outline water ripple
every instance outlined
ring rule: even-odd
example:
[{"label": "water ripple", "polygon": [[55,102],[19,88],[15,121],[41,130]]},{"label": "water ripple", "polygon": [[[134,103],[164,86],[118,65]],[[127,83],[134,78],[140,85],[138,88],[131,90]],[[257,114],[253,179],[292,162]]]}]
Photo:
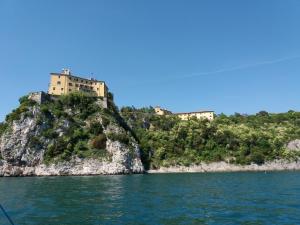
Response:
[{"label": "water ripple", "polygon": [[[1,202],[16,223],[29,225],[42,224],[66,225],[71,224],[146,224],[243,224],[247,225],[254,224],[300,224],[300,172],[274,172],[269,174],[259,173],[220,173],[198,174],[168,174],[146,175],[118,176],[74,177],[62,177],[0,178],[0,196]],[[0,214],[0,224],[6,224],[5,218]]]}]

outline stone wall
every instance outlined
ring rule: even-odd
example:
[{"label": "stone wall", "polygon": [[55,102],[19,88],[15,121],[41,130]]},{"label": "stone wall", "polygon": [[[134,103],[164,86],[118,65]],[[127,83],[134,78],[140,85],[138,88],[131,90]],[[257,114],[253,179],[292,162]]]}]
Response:
[{"label": "stone wall", "polygon": [[49,94],[46,93],[42,91],[38,92],[33,92],[29,93],[28,99],[30,99],[38,103],[39,104],[41,104],[47,100],[51,99],[50,98]]},{"label": "stone wall", "polygon": [[[33,92],[29,93],[28,98],[38,103],[39,104],[41,104],[48,100],[53,99],[51,100],[56,100],[57,96],[49,95],[49,94],[42,91],[38,92]],[[108,108],[108,102],[107,97],[102,97],[104,98],[98,97],[97,99],[97,103],[100,107],[104,108]]]},{"label": "stone wall", "polygon": [[103,97],[105,98],[98,98],[97,100],[97,104],[101,107],[106,109],[107,107],[108,109],[108,104],[107,97]]}]

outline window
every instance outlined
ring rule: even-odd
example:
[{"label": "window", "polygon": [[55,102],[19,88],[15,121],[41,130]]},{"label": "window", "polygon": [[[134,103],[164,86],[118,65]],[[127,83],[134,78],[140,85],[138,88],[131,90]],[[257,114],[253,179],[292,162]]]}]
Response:
[{"label": "window", "polygon": [[71,83],[69,83],[69,86],[73,86],[73,84]]},{"label": "window", "polygon": [[70,92],[73,90],[69,89],[69,93]]},{"label": "window", "polygon": [[79,85],[77,84],[74,86],[79,87]]},{"label": "window", "polygon": [[61,88],[61,92],[62,91],[65,89]]},{"label": "window", "polygon": [[83,83],[83,80],[80,81]]},{"label": "window", "polygon": [[97,91],[99,91],[99,88],[97,88]]},{"label": "window", "polygon": [[54,90],[57,88],[53,87],[53,91]]},{"label": "window", "polygon": [[57,81],[57,85],[61,85],[61,81]]},{"label": "window", "polygon": [[58,76],[59,80],[61,76]]}]

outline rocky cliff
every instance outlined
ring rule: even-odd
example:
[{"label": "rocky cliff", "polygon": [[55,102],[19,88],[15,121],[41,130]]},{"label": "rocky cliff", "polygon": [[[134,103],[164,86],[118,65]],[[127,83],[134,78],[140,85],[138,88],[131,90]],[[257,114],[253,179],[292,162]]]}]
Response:
[{"label": "rocky cliff", "polygon": [[0,149],[1,153],[0,168],[0,176],[68,175],[124,174],[133,173],[143,173],[144,169],[140,157],[140,152],[139,147],[134,136],[120,115],[111,98],[107,110],[97,103],[97,99],[91,98],[82,94],[77,93],[71,95],[49,100],[41,104],[36,103],[25,97],[20,99],[20,107],[7,116],[5,122],[0,125]]}]

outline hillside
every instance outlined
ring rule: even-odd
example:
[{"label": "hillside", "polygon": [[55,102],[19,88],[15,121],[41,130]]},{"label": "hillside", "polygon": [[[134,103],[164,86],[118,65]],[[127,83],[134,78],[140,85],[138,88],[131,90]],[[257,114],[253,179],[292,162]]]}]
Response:
[{"label": "hillside", "polygon": [[300,116],[299,112],[290,111],[286,113],[274,114],[262,111],[254,115],[242,115],[237,113],[231,116],[227,116],[223,114],[217,116],[214,121],[192,119],[188,121],[181,121],[175,116],[156,116],[152,107],[139,109],[131,107],[125,107],[121,109],[121,114],[125,119],[135,133],[139,141],[142,152],[142,159],[147,169],[156,169],[161,167],[184,166],[196,165],[204,162],[208,163],[224,161],[236,165],[249,165],[253,163],[259,165],[276,160],[296,161],[300,155]]},{"label": "hillside", "polygon": [[138,145],[129,128],[120,116],[110,94],[108,109],[102,108],[101,104],[98,104],[97,99],[89,97],[81,93],[75,93],[65,96],[61,96],[55,100],[50,99],[40,105],[33,101],[29,100],[27,96],[21,98],[19,107],[7,116],[5,122],[0,125],[0,148],[1,154],[0,171],[0,175],[13,175],[17,176],[28,175],[50,175],[111,174],[140,173],[144,171],[140,158]]},{"label": "hillside", "polygon": [[[299,160],[300,154],[300,113],[292,111],[286,113],[274,114],[262,111],[254,115],[245,115],[237,114],[229,116],[223,114],[217,115],[214,121],[191,119],[187,121],[181,121],[176,115],[160,116],[156,115],[152,107],[139,109],[132,107],[125,107],[120,110],[115,106],[111,93],[108,99],[108,108],[104,108],[99,99],[89,97],[81,93],[75,93],[48,100],[40,105],[24,96],[20,100],[20,106],[7,116],[5,122],[0,124],[0,176],[53,175],[79,175],[143,173],[144,169],[149,170],[165,168],[180,167],[192,168],[196,171],[243,170],[256,168],[257,165],[266,165],[260,169],[277,169],[280,161],[280,169],[295,169],[300,168]],[[297,162],[287,166],[286,162]],[[273,163],[268,168],[267,163]],[[201,165],[200,169],[194,166]],[[173,169],[178,172],[178,168]]]}]

